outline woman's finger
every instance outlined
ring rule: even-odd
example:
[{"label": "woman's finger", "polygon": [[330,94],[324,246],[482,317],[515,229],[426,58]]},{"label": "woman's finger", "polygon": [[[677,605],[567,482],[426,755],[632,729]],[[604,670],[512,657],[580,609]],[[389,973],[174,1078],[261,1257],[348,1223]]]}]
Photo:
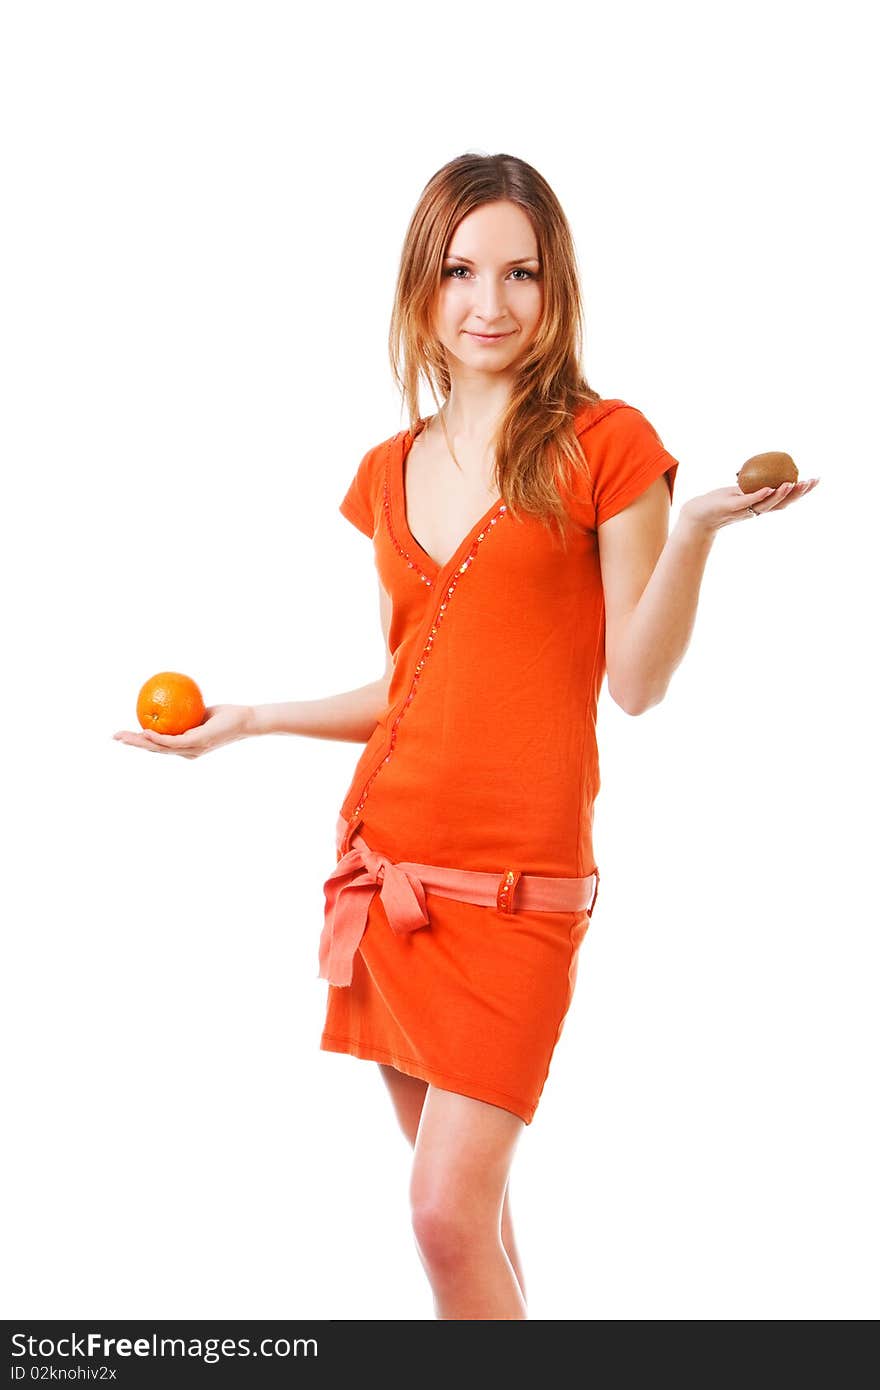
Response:
[{"label": "woman's finger", "polygon": [[778,505],[779,510],[792,504],[804,496],[817,485],[819,479],[811,479],[802,482],[798,481],[789,491],[786,497],[784,497]]},{"label": "woman's finger", "polygon": [[138,732],[130,731],[121,731],[113,735],[114,740],[133,746],[145,748],[154,752],[159,752],[160,750],[157,746],[147,738],[145,731]]},{"label": "woman's finger", "polygon": [[179,752],[187,756],[194,756],[189,750],[192,745],[185,742],[186,735],[173,736],[159,734],[150,730],[144,730],[140,732],[128,731],[121,731],[113,735],[114,740],[138,747],[144,748],[155,753],[164,753]]},{"label": "woman's finger", "polygon": [[[736,507],[736,518],[749,516],[759,511],[759,504],[766,504],[771,502],[774,495],[774,488],[763,488],[751,493],[733,496]],[[766,510],[766,506],[762,509]]]},{"label": "woman's finger", "polygon": [[163,734],[152,730],[145,730],[145,736],[151,744],[163,751],[174,752],[185,752],[191,749],[197,741],[191,737],[189,731],[178,735]]},{"label": "woman's finger", "polygon": [[[760,508],[760,514],[776,509],[787,500],[796,484],[790,483],[782,483],[766,497],[763,504]],[[756,505],[755,510],[759,510]]]},{"label": "woman's finger", "polygon": [[819,483],[817,478],[797,482],[789,485],[785,485],[783,489],[779,489],[780,496],[773,498],[770,509],[782,509],[796,502]]},{"label": "woman's finger", "polygon": [[767,511],[774,509],[789,496],[794,484],[787,482],[780,485],[768,499],[762,510]]}]

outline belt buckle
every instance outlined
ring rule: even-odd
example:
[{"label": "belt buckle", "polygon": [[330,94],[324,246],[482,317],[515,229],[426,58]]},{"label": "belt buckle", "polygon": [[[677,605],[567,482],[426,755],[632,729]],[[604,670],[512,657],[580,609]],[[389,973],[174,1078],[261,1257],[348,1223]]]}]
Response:
[{"label": "belt buckle", "polygon": [[521,871],[516,871],[512,869],[508,869],[503,876],[499,888],[496,901],[497,911],[511,914],[514,910],[513,901],[517,884],[521,877]]}]

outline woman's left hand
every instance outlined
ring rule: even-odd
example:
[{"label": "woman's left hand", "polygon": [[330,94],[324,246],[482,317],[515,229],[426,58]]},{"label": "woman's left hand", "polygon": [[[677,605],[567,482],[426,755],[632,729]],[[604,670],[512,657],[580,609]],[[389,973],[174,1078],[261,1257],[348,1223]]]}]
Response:
[{"label": "woman's left hand", "polygon": [[743,493],[738,486],[721,488],[688,500],[681,508],[680,513],[687,522],[708,533],[712,533],[731,523],[743,520],[755,520],[754,513],[762,516],[772,511],[782,510],[798,501],[818,484],[818,477],[792,484],[783,484],[777,489],[760,489],[751,493]]}]

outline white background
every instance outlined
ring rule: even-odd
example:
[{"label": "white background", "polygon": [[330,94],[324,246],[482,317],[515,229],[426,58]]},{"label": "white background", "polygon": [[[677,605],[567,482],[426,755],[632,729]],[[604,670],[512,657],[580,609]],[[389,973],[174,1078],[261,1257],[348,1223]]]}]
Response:
[{"label": "white background", "polygon": [[362,746],[283,736],[240,742],[192,763],[119,744],[143,680],[163,668],[191,673],[210,704],[320,698],[378,678],[384,663],[371,546],[336,510],[365,450],[407,424],[391,381],[385,343],[405,224],[429,176],[459,152],[512,152],[538,167],[562,200],[576,240],[588,322],[584,368],[594,388],[640,407],[680,463],[671,524],[686,498],[731,483],[746,456],[783,448],[820,487],[786,512],[719,532],[708,564],[692,643],[662,705],[630,719],[602,691],[595,847],[603,882],[572,1005],[537,1114],[516,1150],[510,1195],[533,1319],[843,1319],[876,1317],[876,889],[877,223],[871,202],[877,114],[866,6],[802,4],[582,4],[323,7],[155,3],[5,4],[0,35],[2,230],[4,797],[5,1317],[433,1319],[431,1295],[411,1238],[408,1149],[375,1064],[318,1050],[327,986],[316,977],[324,879],[335,863],[335,818]]}]

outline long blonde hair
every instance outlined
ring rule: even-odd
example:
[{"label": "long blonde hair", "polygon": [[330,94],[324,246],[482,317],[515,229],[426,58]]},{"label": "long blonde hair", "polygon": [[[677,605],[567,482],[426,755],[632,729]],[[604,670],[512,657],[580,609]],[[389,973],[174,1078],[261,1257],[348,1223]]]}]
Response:
[{"label": "long blonde hair", "polygon": [[583,312],[575,248],[566,216],[553,190],[533,166],[513,155],[465,153],[445,164],[429,180],[418,199],[403,242],[388,341],[392,369],[414,434],[419,424],[419,382],[424,377],[434,397],[448,398],[452,384],[444,349],[433,328],[433,314],[447,248],[457,224],[476,207],[500,200],[512,201],[527,213],[535,230],[543,282],[543,313],[537,333],[518,365],[510,399],[495,434],[495,487],[513,516],[522,511],[558,527],[564,546],[567,517],[558,489],[571,481],[570,467],[589,476],[588,465],[572,424],[578,410],[603,398],[588,383],[582,370]]}]

